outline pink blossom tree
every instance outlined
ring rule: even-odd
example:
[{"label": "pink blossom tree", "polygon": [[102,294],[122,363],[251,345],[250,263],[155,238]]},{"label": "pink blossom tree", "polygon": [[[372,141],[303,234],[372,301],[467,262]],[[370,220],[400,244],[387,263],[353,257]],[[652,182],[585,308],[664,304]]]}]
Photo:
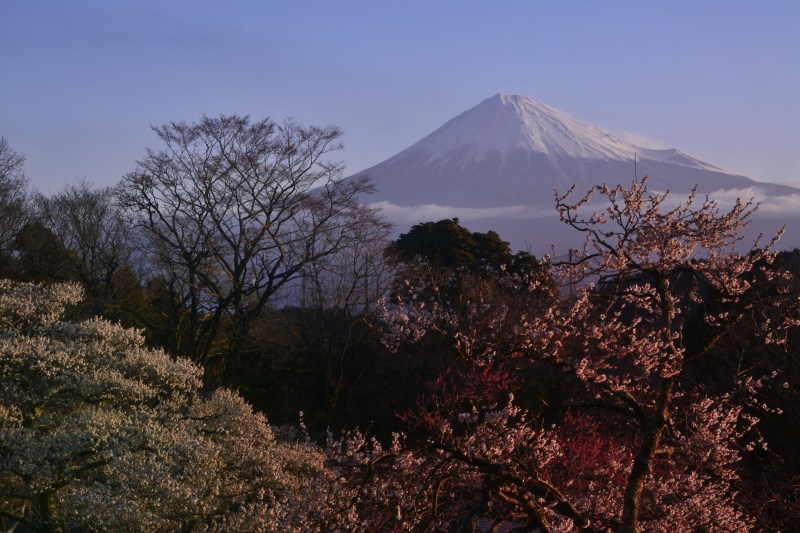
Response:
[{"label": "pink blossom tree", "polygon": [[[568,400],[536,414],[515,403],[512,395],[492,394],[491,378],[469,396],[436,386],[410,419],[422,435],[424,446],[399,452],[385,474],[397,484],[393,501],[400,527],[444,527],[465,516],[490,518],[496,531],[504,522],[519,521],[542,531],[607,531],[748,530],[753,522],[737,500],[741,454],[755,446],[765,446],[753,429],[758,422],[757,393],[767,377],[741,374],[723,387],[697,382],[691,368],[714,351],[723,338],[747,320],[757,325],[758,342],[781,344],[789,330],[799,327],[798,298],[786,290],[787,275],[769,268],[775,239],[742,255],[733,249],[742,239],[740,235],[757,206],[739,202],[724,212],[714,201],[691,194],[684,202],[674,203],[667,193],[649,193],[646,179],[626,187],[597,186],[575,201],[571,190],[555,199],[562,221],[586,235],[585,247],[572,253],[572,262],[552,265],[563,280],[582,280],[577,296],[532,315],[518,314],[512,327],[465,328],[464,317],[424,297],[411,297],[387,306],[385,316],[391,345],[404,337],[419,338],[432,330],[449,334],[455,347],[515,346],[514,356],[561,370],[560,378],[577,386]],[[486,366],[512,354],[485,349],[460,351],[473,365]],[[501,306],[484,306],[470,316],[485,324],[504,320],[508,312]],[[586,212],[595,195],[605,202],[600,212]],[[414,467],[420,474],[412,477],[405,469]]]}]

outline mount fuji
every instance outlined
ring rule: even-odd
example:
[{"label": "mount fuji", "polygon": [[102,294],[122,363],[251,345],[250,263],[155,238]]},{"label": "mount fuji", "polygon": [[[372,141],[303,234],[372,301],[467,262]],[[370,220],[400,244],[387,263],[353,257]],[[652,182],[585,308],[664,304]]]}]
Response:
[{"label": "mount fuji", "polygon": [[[800,203],[800,189],[778,184],[759,182],[699,160],[674,149],[655,149],[638,146],[617,138],[601,128],[580,121],[535,100],[524,96],[497,94],[450,120],[433,132],[394,156],[357,174],[370,176],[378,191],[370,200],[384,207],[388,216],[400,225],[449,216],[479,220],[478,226],[495,225],[492,229],[511,228],[514,234],[499,233],[514,244],[530,243],[534,236],[521,234],[518,221],[546,208],[553,217],[553,189],[564,192],[575,183],[581,193],[594,184],[630,184],[633,179],[648,176],[650,190],[671,191],[679,197],[697,185],[699,192],[722,198],[794,198]],[[409,219],[401,222],[396,215],[401,212]]]}]

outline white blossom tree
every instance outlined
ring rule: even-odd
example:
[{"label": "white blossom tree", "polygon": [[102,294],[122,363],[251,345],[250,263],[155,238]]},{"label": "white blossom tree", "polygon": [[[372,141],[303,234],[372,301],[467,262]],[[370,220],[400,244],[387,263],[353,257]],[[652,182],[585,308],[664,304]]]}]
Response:
[{"label": "white blossom tree", "polygon": [[0,519],[5,529],[21,526],[33,531],[66,531],[78,528],[90,531],[326,531],[347,525],[354,516],[343,511],[346,493],[338,489],[337,475],[324,464],[325,456],[308,441],[279,439],[262,415],[255,413],[237,394],[221,388],[208,396],[201,394],[201,370],[193,363],[146,347],[140,333],[96,318],[77,323],[63,320],[65,308],[80,301],[82,290],[71,283],[45,287],[0,280]]}]

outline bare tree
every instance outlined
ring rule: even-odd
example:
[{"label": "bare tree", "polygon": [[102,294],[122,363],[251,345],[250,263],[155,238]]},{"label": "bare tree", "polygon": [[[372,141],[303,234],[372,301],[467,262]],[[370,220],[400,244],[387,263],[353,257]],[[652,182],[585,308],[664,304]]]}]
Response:
[{"label": "bare tree", "polygon": [[121,267],[127,263],[130,253],[129,239],[130,235],[120,210],[115,204],[113,188],[108,187],[95,189],[87,181],[80,181],[76,184],[66,186],[62,191],[50,197],[38,196],[37,201],[40,215],[44,224],[59,238],[64,247],[75,254],[75,276],[86,288],[89,294],[96,296],[101,292],[113,289],[114,276]]},{"label": "bare tree", "polygon": [[[277,291],[299,277],[307,265],[340,250],[371,225],[380,222],[375,211],[359,204],[359,196],[372,190],[366,178],[341,180],[342,163],[327,161],[326,156],[341,147],[339,128],[304,127],[288,120],[279,125],[269,119],[252,122],[248,116],[203,117],[198,123],[173,122],[153,129],[165,146],[158,152],[150,150],[134,171],[125,177],[118,190],[121,203],[131,210],[136,227],[142,228],[164,277],[168,279],[186,310],[188,325],[183,351],[199,361],[206,363],[211,355],[240,354],[253,320],[263,311]],[[221,350],[212,353],[223,325],[230,324],[230,337]]]},{"label": "bare tree", "polygon": [[24,225],[26,221],[26,190],[28,182],[22,170],[25,159],[24,155],[15,152],[8,144],[4,137],[0,137],[0,252],[8,252],[17,233]]},{"label": "bare tree", "polygon": [[308,312],[308,321],[304,330],[304,334],[313,352],[320,356],[323,364],[327,398],[332,409],[336,411],[343,391],[348,384],[354,380],[355,370],[365,368],[358,356],[372,330],[367,318],[381,299],[388,293],[392,280],[391,268],[383,256],[391,226],[388,222],[363,228],[347,246],[335,253],[307,265],[304,270],[301,286],[301,304]]}]

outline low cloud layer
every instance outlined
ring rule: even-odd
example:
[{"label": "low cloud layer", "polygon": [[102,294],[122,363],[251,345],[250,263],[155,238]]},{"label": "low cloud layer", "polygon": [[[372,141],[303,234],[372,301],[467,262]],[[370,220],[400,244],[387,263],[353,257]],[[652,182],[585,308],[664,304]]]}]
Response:
[{"label": "low cloud layer", "polygon": [[[464,221],[492,219],[540,219],[558,216],[554,206],[534,205],[530,206],[524,205],[485,207],[462,207],[433,204],[426,204],[415,206],[402,206],[386,201],[370,204],[381,209],[386,216],[392,220],[412,223],[456,217]],[[738,198],[745,202],[751,199],[760,204],[758,210],[759,214],[777,216],[785,215],[794,216],[800,215],[800,195],[766,196],[760,188],[718,190],[710,196],[717,201],[721,209],[731,208]],[[686,199],[686,195],[672,194],[664,205],[671,207]],[[596,210],[606,207],[602,202],[592,202],[586,210]]]},{"label": "low cloud layer", "polygon": [[521,205],[497,207],[461,207],[432,204],[427,204],[416,206],[400,206],[387,201],[383,201],[371,204],[372,207],[380,208],[385,216],[396,223],[404,222],[413,224],[423,221],[433,221],[451,218],[458,218],[462,221],[473,221],[489,219],[537,219],[558,216],[554,207],[530,206]]},{"label": "low cloud layer", "polygon": [[[414,206],[400,206],[387,201],[382,201],[371,205],[381,209],[385,217],[396,226],[396,234],[406,232],[413,224],[457,217],[463,225],[472,231],[496,230],[503,239],[511,242],[513,248],[531,250],[538,254],[550,253],[550,246],[555,245],[559,248],[580,246],[584,235],[571,229],[560,221],[555,207],[551,205],[484,207],[461,207],[433,204]],[[768,196],[759,188],[716,191],[710,196],[718,202],[721,212],[730,209],[738,197],[745,201],[752,198],[760,205],[748,228],[743,234],[744,240],[752,243],[759,234],[766,236],[774,235],[781,226],[786,226],[786,234],[779,244],[777,249],[789,249],[800,246],[800,195]],[[686,194],[673,194],[666,201],[664,207],[670,209],[686,199]],[[604,209],[607,205],[598,199],[585,208],[586,214]]]},{"label": "low cloud layer", "polygon": [[776,196],[766,196],[761,189],[755,188],[744,189],[724,190],[715,192],[712,196],[721,206],[726,207],[733,205],[737,198],[746,201],[751,199],[760,204],[757,211],[763,215],[780,216],[786,215],[795,217],[800,216],[800,194]]}]

